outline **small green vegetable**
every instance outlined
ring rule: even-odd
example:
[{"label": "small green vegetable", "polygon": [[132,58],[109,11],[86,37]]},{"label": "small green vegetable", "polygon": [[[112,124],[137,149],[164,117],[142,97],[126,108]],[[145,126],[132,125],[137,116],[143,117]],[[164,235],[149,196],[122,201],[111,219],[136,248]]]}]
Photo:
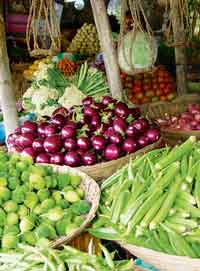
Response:
[{"label": "small green vegetable", "polygon": [[34,192],[27,192],[25,198],[24,203],[26,206],[27,207],[33,210],[36,206],[39,200],[37,194]]},{"label": "small green vegetable", "polygon": [[64,192],[64,196],[65,200],[66,200],[71,203],[74,203],[80,201],[80,198],[77,192],[73,191],[66,191],[68,192]]},{"label": "small green vegetable", "polygon": [[48,189],[42,189],[38,191],[37,194],[40,201],[41,202],[45,201],[44,200],[49,198],[50,194]]},{"label": "small green vegetable", "polygon": [[16,213],[11,212],[7,214],[6,220],[6,224],[9,225],[16,225],[18,222],[19,217],[18,216]]},{"label": "small green vegetable", "polygon": [[73,203],[71,207],[70,208],[71,210],[74,214],[79,216],[80,215],[86,214],[90,211],[91,205],[88,201],[84,200],[80,200],[80,201]]},{"label": "small green vegetable", "polygon": [[3,250],[7,250],[12,249],[17,247],[18,242],[18,238],[15,234],[11,233],[9,233],[2,236],[2,238],[1,245]]}]

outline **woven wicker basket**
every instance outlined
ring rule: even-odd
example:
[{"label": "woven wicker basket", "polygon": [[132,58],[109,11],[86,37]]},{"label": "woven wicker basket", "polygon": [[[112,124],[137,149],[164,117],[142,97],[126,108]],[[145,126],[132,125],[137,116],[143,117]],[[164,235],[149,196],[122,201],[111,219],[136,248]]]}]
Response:
[{"label": "woven wicker basket", "polygon": [[[160,103],[156,105],[149,105],[148,107],[144,108],[143,107],[143,112],[146,117],[152,120],[154,120],[160,118],[164,118],[167,116],[176,116],[183,112],[187,109],[187,105],[194,102],[196,103],[200,103],[200,96],[195,96],[195,101],[194,98],[190,97],[190,99],[180,99],[179,101],[170,103],[166,102],[164,103]],[[200,131],[181,131],[168,128],[162,128],[161,126],[161,134],[165,142],[169,144],[174,145],[182,142],[192,135],[196,136],[199,140],[200,138]]]},{"label": "woven wicker basket", "polygon": [[68,243],[81,234],[87,226],[88,226],[95,216],[96,212],[98,208],[100,197],[100,189],[98,185],[92,178],[88,176],[84,173],[76,169],[65,166],[61,166],[51,165],[56,173],[68,173],[72,175],[77,175],[81,177],[81,183],[80,187],[85,191],[85,199],[89,202],[91,203],[91,208],[89,213],[85,216],[85,220],[83,224],[78,229],[74,231],[70,234],[66,236],[64,236],[52,242],[52,247],[55,248],[59,247],[64,244]]},{"label": "woven wicker basket", "polygon": [[200,259],[193,259],[188,257],[178,256],[174,256],[163,253],[158,252],[148,249],[131,245],[127,245],[121,244],[122,247],[126,249],[132,254],[155,267],[159,269],[159,271],[200,271]]},{"label": "woven wicker basket", "polygon": [[133,159],[137,157],[135,156],[140,156],[154,149],[161,147],[163,142],[161,138],[159,141],[155,143],[145,147],[144,148],[137,151],[136,152],[126,156],[119,158],[119,159],[107,162],[102,162],[102,163],[91,166],[82,166],[77,168],[91,177],[95,180],[98,181],[102,181],[105,179],[106,179],[111,176],[114,172],[122,167],[131,159]]}]

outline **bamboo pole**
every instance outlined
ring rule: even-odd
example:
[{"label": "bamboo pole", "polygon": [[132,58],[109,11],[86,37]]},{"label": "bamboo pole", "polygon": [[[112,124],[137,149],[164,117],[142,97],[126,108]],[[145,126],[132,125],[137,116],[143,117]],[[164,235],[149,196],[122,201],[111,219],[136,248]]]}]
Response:
[{"label": "bamboo pole", "polygon": [[[183,95],[187,93],[186,80],[186,61],[185,48],[181,46],[181,47],[176,46],[175,49],[176,70],[177,86],[178,95]],[[174,0],[170,0],[170,5],[174,7],[174,9],[172,13],[172,24],[175,44],[184,44],[185,40],[184,29],[181,28],[180,20],[180,16],[178,6],[178,1]],[[172,1],[175,1],[173,5],[172,5]]]},{"label": "bamboo pole", "polygon": [[116,52],[112,38],[112,34],[104,0],[90,0],[97,29],[98,34],[100,41],[103,54],[107,77],[111,93],[113,97],[118,99],[122,99],[122,87],[120,77],[120,72],[117,60],[117,56]]},{"label": "bamboo pole", "polygon": [[6,41],[5,27],[4,23],[3,10],[3,3],[0,3],[0,101],[1,107],[3,114],[4,122],[6,133],[6,137],[11,133],[14,131],[18,124],[15,96],[14,97],[12,82],[8,56],[7,52]]}]

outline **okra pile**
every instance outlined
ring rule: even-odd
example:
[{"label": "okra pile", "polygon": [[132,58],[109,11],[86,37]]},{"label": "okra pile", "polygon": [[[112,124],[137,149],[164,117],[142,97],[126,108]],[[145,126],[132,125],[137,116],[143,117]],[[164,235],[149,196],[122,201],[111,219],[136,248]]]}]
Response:
[{"label": "okra pile", "polygon": [[126,166],[117,172],[102,184],[102,196],[97,218],[93,225],[90,233],[99,238],[120,241],[125,243],[140,246],[173,255],[184,256],[188,256],[194,258],[200,258],[200,142],[196,142],[196,137],[191,137],[181,145],[171,148],[168,147],[154,150],[132,161]]}]

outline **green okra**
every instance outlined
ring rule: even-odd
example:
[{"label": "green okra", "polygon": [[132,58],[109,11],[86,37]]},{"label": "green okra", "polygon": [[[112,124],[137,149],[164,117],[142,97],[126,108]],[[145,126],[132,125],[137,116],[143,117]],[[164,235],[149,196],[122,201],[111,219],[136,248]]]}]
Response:
[{"label": "green okra", "polygon": [[167,217],[170,210],[173,205],[180,188],[182,180],[180,176],[181,175],[178,175],[175,180],[175,181],[171,186],[168,192],[167,191],[167,196],[161,208],[155,217],[151,222],[149,227],[151,228],[149,229],[155,229],[159,224],[160,223]]},{"label": "green okra", "polygon": [[190,183],[192,183],[194,179],[194,178],[196,175],[198,171],[200,163],[200,161],[198,161],[193,165],[192,165],[190,169],[189,168],[188,173],[186,177],[186,181]]},{"label": "green okra", "polygon": [[181,236],[172,230],[167,226],[163,224],[161,225],[163,228],[163,229],[167,231],[169,238],[170,242],[172,246],[175,250],[177,255],[182,256],[189,256],[193,258],[197,257],[196,256],[196,255],[189,243],[187,242],[185,238]]},{"label": "green okra", "polygon": [[147,198],[134,215],[129,223],[128,228],[130,229],[127,231],[132,231],[141,221],[147,212],[148,212],[149,206],[153,206],[151,205],[162,195],[163,191],[161,189],[157,188],[158,189],[155,189],[151,196]]},{"label": "green okra", "polygon": [[176,216],[176,215],[173,216],[168,218],[167,221],[172,223],[179,224],[186,227],[188,229],[193,229],[198,227],[198,224],[196,220],[188,219],[181,218]]},{"label": "green okra", "polygon": [[183,179],[187,176],[188,168],[188,159],[187,155],[184,155],[181,161],[181,176]]},{"label": "green okra", "polygon": [[88,230],[90,234],[96,237],[96,238],[108,240],[121,240],[121,235],[112,227],[103,227],[99,228],[92,228]]},{"label": "green okra", "polygon": [[159,246],[161,249],[161,251],[169,254],[173,253],[172,248],[171,250],[170,246],[167,245],[165,241],[164,243],[163,241],[160,237],[159,233],[155,231],[152,231],[153,238],[154,238],[157,244],[159,244]]},{"label": "green okra", "polygon": [[128,198],[129,198],[130,192],[126,190],[127,191],[122,191],[120,195],[119,196],[118,200],[117,200],[113,210],[112,209],[111,222],[114,223],[118,223],[120,217],[120,213],[123,211],[124,207],[125,206],[126,206]]},{"label": "green okra", "polygon": [[194,196],[193,196],[189,193],[185,191],[180,191],[177,196],[177,199],[182,200],[184,200],[188,202],[189,204],[194,205],[196,204],[196,201]]},{"label": "green okra", "polygon": [[145,227],[145,228],[149,226],[150,223],[157,213],[161,207],[165,198],[166,198],[166,195],[164,194],[162,195],[161,195],[159,199],[155,202],[153,204],[150,208],[149,210],[142,220],[140,224],[142,226],[140,227]]},{"label": "green okra", "polygon": [[198,180],[196,179],[195,183],[194,192],[194,196],[196,200],[198,208],[200,208],[200,180]]},{"label": "green okra", "polygon": [[164,244],[168,254],[176,254],[176,253],[173,249],[170,243],[170,240],[169,240],[167,232],[165,230],[164,231],[162,227],[158,227],[157,231],[162,244]]},{"label": "green okra", "polygon": [[195,218],[199,218],[200,216],[200,209],[197,208],[192,205],[186,201],[181,199],[177,199],[175,202],[176,209],[177,208],[184,210],[186,212],[190,213],[191,217]]},{"label": "green okra", "polygon": [[199,257],[200,259],[200,244],[198,244],[193,242],[191,243],[190,244],[198,259]]},{"label": "green okra", "polygon": [[156,163],[155,167],[158,171],[159,170],[163,168],[164,168],[174,162],[179,160],[185,155],[191,152],[193,147],[193,145],[196,141],[196,137],[192,136],[191,137],[176,149],[174,149],[166,156],[157,163]]},{"label": "green okra", "polygon": [[187,230],[186,226],[185,225],[181,225],[170,221],[167,219],[162,223],[172,230],[179,234],[182,234],[186,232]]}]

